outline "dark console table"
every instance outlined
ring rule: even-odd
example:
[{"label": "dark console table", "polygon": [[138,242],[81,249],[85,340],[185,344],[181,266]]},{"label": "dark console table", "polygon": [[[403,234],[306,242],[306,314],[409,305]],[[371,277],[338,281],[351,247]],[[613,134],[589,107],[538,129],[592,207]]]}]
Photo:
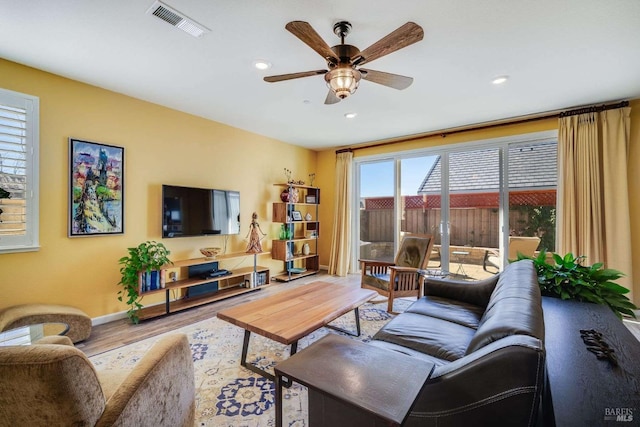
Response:
[{"label": "dark console table", "polygon": [[[607,306],[543,297],[543,306],[545,326],[545,340],[547,371],[547,388],[545,393],[543,414],[545,427],[553,426],[564,427],[579,426],[640,425],[640,343]],[[617,362],[617,367],[606,359],[598,359],[594,353],[588,351],[579,330],[594,330],[601,333],[604,341],[613,349]]]},{"label": "dark console table", "polygon": [[283,377],[308,387],[309,403],[309,427],[400,426],[406,418],[420,390],[433,371],[435,364],[389,350],[375,347],[335,334],[329,334],[290,358],[275,365],[276,381],[276,427],[282,427],[282,393]]}]

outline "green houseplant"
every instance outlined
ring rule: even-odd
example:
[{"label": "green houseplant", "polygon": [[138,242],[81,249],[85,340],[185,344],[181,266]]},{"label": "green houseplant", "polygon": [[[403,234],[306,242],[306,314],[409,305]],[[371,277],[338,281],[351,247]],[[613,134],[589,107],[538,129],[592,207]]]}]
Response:
[{"label": "green houseplant", "polygon": [[619,318],[624,314],[635,317],[633,310],[638,309],[625,295],[629,290],[613,282],[625,275],[618,270],[603,268],[603,263],[597,263],[590,266],[581,264],[585,256],[575,257],[572,253],[568,253],[563,257],[557,254],[553,254],[554,264],[547,263],[547,256],[546,251],[542,250],[537,257],[529,257],[518,253],[518,259],[532,259],[535,265],[542,294],[547,296],[608,305]]},{"label": "green houseplant", "polygon": [[118,293],[118,301],[125,301],[129,307],[127,314],[131,321],[136,325],[139,321],[138,311],[143,307],[140,302],[141,298],[139,291],[139,273],[144,272],[149,272],[160,269],[163,265],[172,264],[168,256],[171,252],[161,243],[153,241],[147,241],[133,248],[128,248],[128,255],[119,259],[121,278],[119,283],[122,287]]}]

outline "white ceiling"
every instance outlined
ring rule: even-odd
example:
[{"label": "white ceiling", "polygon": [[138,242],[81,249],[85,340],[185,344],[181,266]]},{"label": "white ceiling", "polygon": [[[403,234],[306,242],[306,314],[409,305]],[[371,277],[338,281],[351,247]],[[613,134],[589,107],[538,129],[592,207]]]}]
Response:
[{"label": "white ceiling", "polygon": [[[356,144],[577,106],[640,97],[640,0],[379,0],[166,0],[166,4],[211,29],[207,35],[197,39],[146,13],[154,0],[0,0],[0,57],[23,64],[304,147],[319,149]],[[291,20],[307,20],[329,45],[340,44],[333,32],[333,23],[348,19],[354,26],[346,41],[362,50],[410,20],[424,27],[424,40],[367,64],[366,68],[414,77],[414,83],[402,92],[363,80],[355,95],[335,105],[324,105],[327,89],[322,75],[269,84],[262,80],[263,76],[327,68],[323,58],[283,28]],[[266,59],[274,65],[266,72],[251,67],[255,59]],[[490,83],[494,76],[509,75],[508,83],[498,87]],[[350,121],[343,117],[349,111],[359,115]]]}]

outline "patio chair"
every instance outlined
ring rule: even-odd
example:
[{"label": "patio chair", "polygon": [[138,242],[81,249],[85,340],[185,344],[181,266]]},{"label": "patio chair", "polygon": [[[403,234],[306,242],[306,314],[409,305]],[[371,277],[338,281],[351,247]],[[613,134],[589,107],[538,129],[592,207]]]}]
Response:
[{"label": "patio chair", "polygon": [[[526,256],[533,256],[540,242],[540,237],[509,236],[508,258],[509,262],[518,258],[518,252]],[[500,259],[500,255],[498,251],[493,249],[485,251],[483,263],[483,269],[488,272],[495,274],[499,273]],[[491,267],[496,269],[496,271],[489,271],[486,267]]]},{"label": "patio chair", "polygon": [[395,297],[415,296],[420,297],[422,278],[417,274],[418,270],[426,269],[431,253],[434,240],[432,235],[414,234],[407,234],[403,239],[399,250],[396,255],[394,262],[387,262],[379,260],[360,260],[362,273],[361,286],[363,288],[374,290],[380,294],[387,297],[388,303],[387,312],[393,312],[393,302]]}]

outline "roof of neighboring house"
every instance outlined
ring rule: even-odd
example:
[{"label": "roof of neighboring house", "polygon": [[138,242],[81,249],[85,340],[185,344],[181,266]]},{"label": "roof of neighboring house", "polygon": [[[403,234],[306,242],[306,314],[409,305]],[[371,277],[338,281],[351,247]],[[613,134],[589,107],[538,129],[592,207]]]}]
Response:
[{"label": "roof of neighboring house", "polygon": [[[509,189],[555,189],[557,185],[557,144],[555,140],[549,142],[518,145],[509,149]],[[490,149],[450,153],[449,170],[449,188],[451,193],[463,193],[495,191],[499,191],[499,149]],[[441,194],[441,157],[439,157],[428,172],[418,190],[418,194]]]}]

